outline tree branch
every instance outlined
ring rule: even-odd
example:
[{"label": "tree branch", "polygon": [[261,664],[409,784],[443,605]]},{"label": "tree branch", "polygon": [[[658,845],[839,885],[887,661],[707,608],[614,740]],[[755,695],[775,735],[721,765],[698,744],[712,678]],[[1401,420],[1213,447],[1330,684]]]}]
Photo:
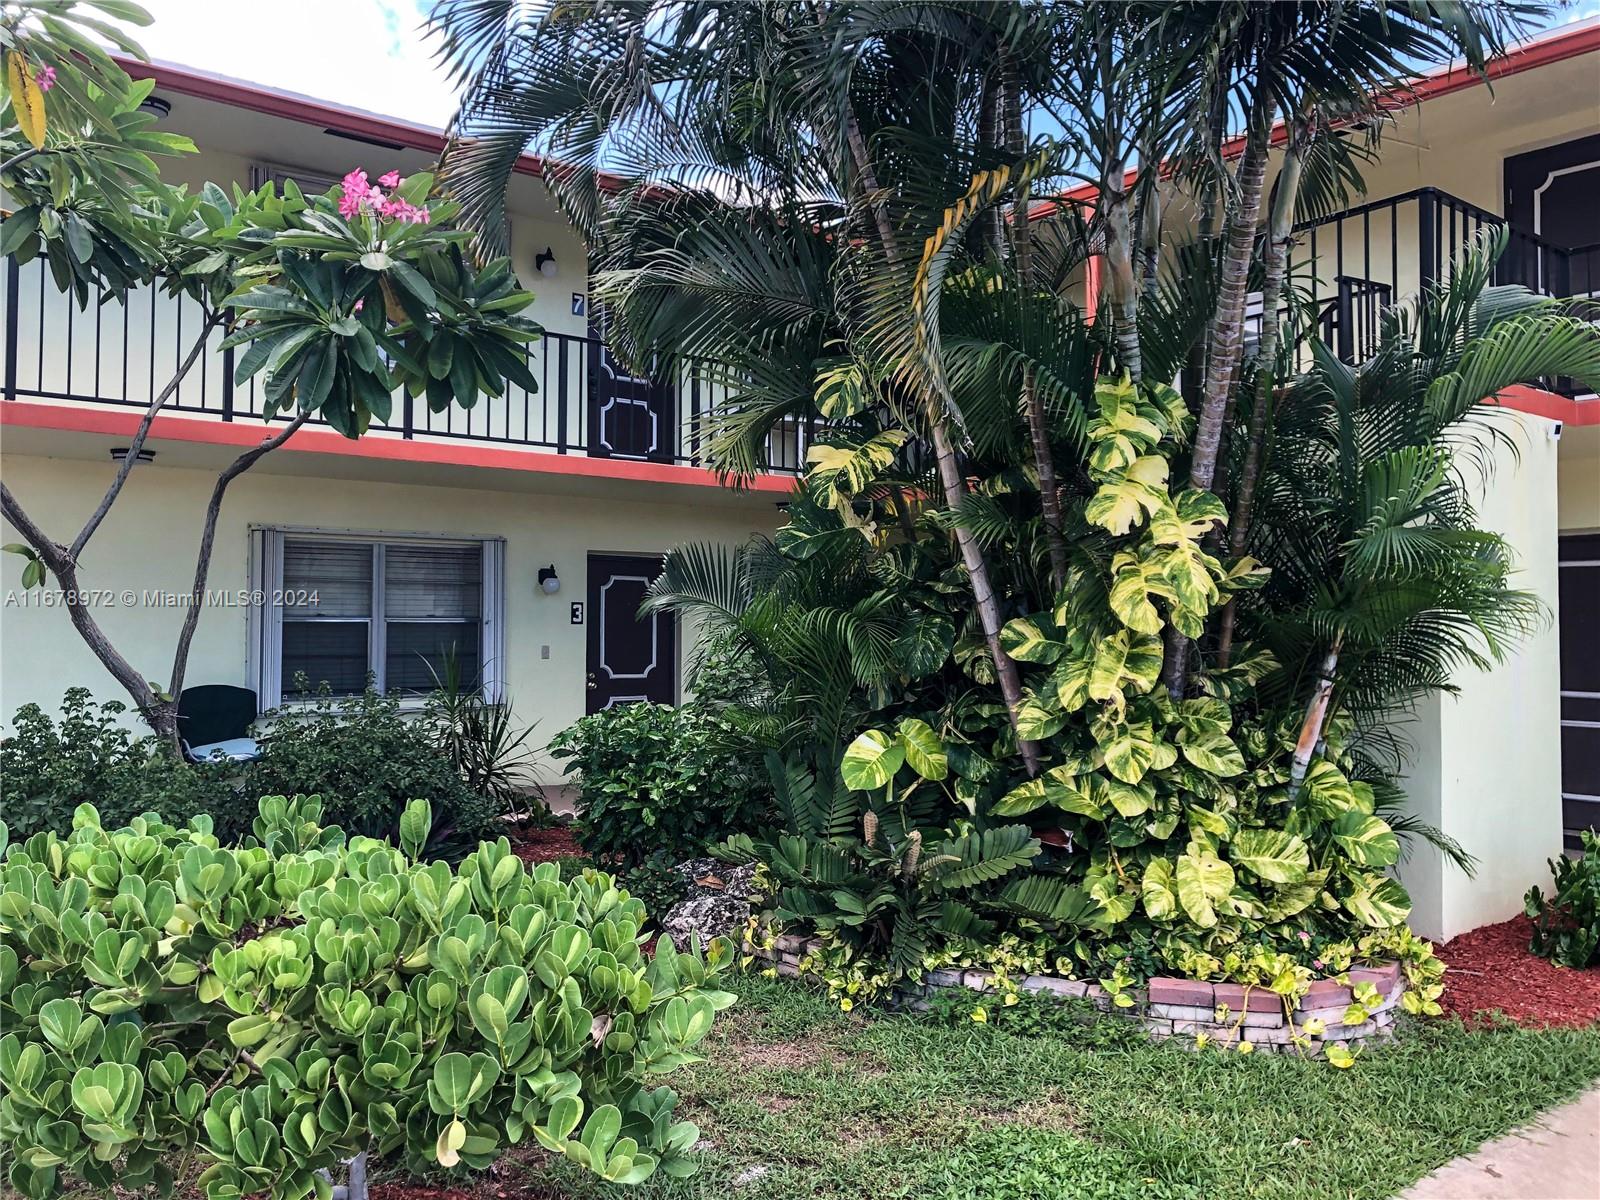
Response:
[{"label": "tree branch", "polygon": [[144,414],[116,475],[97,508],[75,538],[70,548],[71,556],[76,559],[105,518],[135,465],[155,417],[175,392],[205,348],[211,332],[222,320],[221,312],[212,312],[189,352],[165,387],[151,402]]},{"label": "tree branch", "polygon": [[242,454],[220,474],[214,486],[206,511],[197,557],[193,586],[176,647],[168,693],[175,699],[181,694],[189,652],[201,612],[213,549],[216,529],[224,496],[229,484],[261,458],[286,442],[310,417],[310,412],[300,412],[277,434]]}]

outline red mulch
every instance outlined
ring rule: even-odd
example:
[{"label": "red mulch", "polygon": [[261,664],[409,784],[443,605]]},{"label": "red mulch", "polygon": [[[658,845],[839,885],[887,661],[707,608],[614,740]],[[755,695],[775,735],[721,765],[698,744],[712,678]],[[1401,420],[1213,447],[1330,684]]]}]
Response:
[{"label": "red mulch", "polygon": [[1529,952],[1532,922],[1525,915],[1470,931],[1436,948],[1437,956],[1446,964],[1445,989],[1441,1004],[1470,1022],[1476,1013],[1496,1009],[1522,1025],[1580,1027],[1600,1021],[1600,968],[1577,970],[1558,966]]},{"label": "red mulch", "polygon": [[514,852],[527,863],[536,864],[555,860],[559,858],[581,856],[583,852],[578,846],[570,827],[565,824],[543,828],[518,829],[509,835]]}]

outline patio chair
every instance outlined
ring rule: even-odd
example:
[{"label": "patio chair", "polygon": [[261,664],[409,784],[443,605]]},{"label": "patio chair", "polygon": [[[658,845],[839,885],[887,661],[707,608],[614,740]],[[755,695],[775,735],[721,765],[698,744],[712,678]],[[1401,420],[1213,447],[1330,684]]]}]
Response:
[{"label": "patio chair", "polygon": [[248,735],[250,727],[258,715],[257,693],[250,689],[228,685],[201,685],[181,691],[178,704],[178,727],[184,754],[193,762],[214,761],[248,762],[261,756],[258,740]]}]

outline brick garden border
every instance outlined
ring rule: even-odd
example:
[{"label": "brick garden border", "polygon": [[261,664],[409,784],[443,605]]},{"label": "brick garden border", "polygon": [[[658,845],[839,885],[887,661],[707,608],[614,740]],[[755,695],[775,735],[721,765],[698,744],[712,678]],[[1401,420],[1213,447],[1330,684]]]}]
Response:
[{"label": "brick garden border", "polygon": [[[1150,978],[1147,989],[1130,988],[1124,993],[1134,1001],[1131,1007],[1117,1007],[1105,989],[1096,982],[1032,974],[1017,982],[1021,991],[1066,999],[1086,999],[1100,1012],[1140,1023],[1153,1040],[1181,1037],[1189,1041],[1204,1033],[1224,1048],[1243,1039],[1260,1051],[1319,1056],[1324,1045],[1340,1044],[1352,1047],[1390,1039],[1404,986],[1399,962],[1387,962],[1379,966],[1353,967],[1347,972],[1352,985],[1370,981],[1383,999],[1366,1021],[1350,1027],[1344,1024],[1345,1011],[1353,1001],[1352,987],[1330,978],[1313,981],[1293,1012],[1293,1029],[1288,1022],[1279,996],[1262,988],[1247,990],[1240,985],[1167,977]],[[960,987],[982,994],[998,992],[992,972],[975,969],[942,969],[928,972],[920,985],[902,985],[896,992],[898,1002],[912,1009],[926,1009],[933,993]],[[819,945],[812,939],[792,934],[778,936],[768,951],[746,942],[745,952],[770,963],[781,976],[800,977],[800,960]],[[1303,1026],[1310,1019],[1320,1019],[1326,1027],[1321,1035],[1306,1035]],[[1217,1020],[1217,1007],[1227,1005],[1227,1020]],[[1309,1044],[1297,1048],[1291,1040],[1298,1034]]]}]

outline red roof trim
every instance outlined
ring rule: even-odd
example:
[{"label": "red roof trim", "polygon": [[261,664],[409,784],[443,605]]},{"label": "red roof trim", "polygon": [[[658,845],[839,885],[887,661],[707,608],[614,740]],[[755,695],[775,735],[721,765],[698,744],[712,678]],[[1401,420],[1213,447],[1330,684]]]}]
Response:
[{"label": "red roof trim", "polygon": [[[1587,22],[1580,26],[1529,42],[1488,63],[1486,73],[1489,81],[1536,69],[1600,50],[1600,22]],[[1380,103],[1399,109],[1484,84],[1485,76],[1463,65],[1454,63],[1433,71],[1411,86],[1394,90],[1380,98]],[[1041,201],[1029,212],[1032,217],[1048,217],[1062,201],[1092,201],[1098,193],[1097,184],[1081,184],[1052,200]],[[1233,158],[1243,153],[1245,138],[1241,135],[1222,143],[1223,157]],[[1282,144],[1287,138],[1286,125],[1280,120],[1273,125],[1271,136],[1273,145]],[[1137,179],[1138,169],[1133,167],[1125,174],[1125,187],[1131,187]]]},{"label": "red roof trim", "polygon": [[[449,443],[370,436],[356,441],[327,430],[301,428],[278,453],[332,454],[359,458],[528,472],[536,474],[659,483],[700,488],[724,487],[717,474],[707,469],[669,464],[551,453],[464,442]],[[57,405],[10,399],[0,404],[0,426],[48,429],[130,438],[142,418],[138,411],[73,404]],[[258,422],[224,422],[212,419],[165,415],[156,417],[149,436],[159,440],[249,448],[260,444],[267,426]],[[785,496],[793,490],[794,478],[780,475],[759,475],[747,483],[744,491]]]},{"label": "red roof trim", "polygon": [[[158,89],[215,102],[271,116],[380,141],[390,142],[432,155],[440,154],[448,141],[441,130],[346,107],[262,85],[246,82],[185,66],[113,56],[133,79],[154,78]],[[515,167],[516,173],[538,177],[543,173],[543,160],[536,155],[522,154]],[[623,185],[621,177],[601,173],[602,186],[616,188]]]},{"label": "red roof trim", "polygon": [[1525,413],[1561,422],[1574,427],[1600,425],[1600,400],[1578,400],[1526,385],[1513,385],[1491,399],[1490,403]]}]

